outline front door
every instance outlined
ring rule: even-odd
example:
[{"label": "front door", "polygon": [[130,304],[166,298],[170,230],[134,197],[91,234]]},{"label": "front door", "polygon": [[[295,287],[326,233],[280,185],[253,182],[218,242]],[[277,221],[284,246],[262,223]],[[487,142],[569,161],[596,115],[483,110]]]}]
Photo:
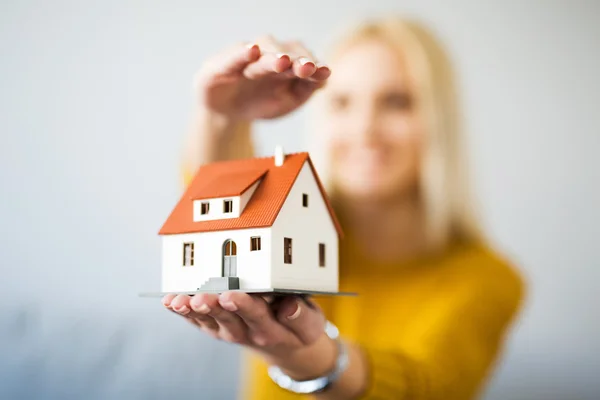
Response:
[{"label": "front door", "polygon": [[236,259],[237,251],[237,247],[235,242],[231,240],[227,240],[223,246],[223,277],[236,277],[237,275]]}]

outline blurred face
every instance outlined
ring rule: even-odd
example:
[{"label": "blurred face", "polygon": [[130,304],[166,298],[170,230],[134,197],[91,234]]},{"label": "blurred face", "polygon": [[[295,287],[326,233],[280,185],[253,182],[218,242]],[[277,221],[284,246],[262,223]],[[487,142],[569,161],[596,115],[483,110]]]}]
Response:
[{"label": "blurred face", "polygon": [[368,200],[388,200],[414,194],[418,186],[422,129],[422,125],[415,110],[411,79],[399,54],[381,43],[370,41],[354,46],[331,64],[332,74],[325,90],[326,102],[326,132],[330,143],[331,173],[336,186],[343,196]]}]

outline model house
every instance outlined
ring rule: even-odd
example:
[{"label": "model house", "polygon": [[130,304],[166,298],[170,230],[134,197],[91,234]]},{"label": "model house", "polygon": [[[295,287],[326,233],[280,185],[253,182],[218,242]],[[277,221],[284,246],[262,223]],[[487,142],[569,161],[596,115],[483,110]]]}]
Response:
[{"label": "model house", "polygon": [[216,291],[237,289],[244,290],[298,290],[332,292],[338,292],[338,245],[342,234],[339,224],[308,153],[285,154],[279,146],[273,157],[258,158],[212,163],[201,167],[159,232],[162,238],[162,292]]}]

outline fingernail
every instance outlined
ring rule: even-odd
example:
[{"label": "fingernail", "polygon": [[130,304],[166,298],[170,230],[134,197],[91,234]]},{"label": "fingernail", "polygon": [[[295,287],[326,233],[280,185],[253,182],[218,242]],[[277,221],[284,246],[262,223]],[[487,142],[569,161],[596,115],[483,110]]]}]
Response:
[{"label": "fingernail", "polygon": [[269,304],[273,302],[274,298],[274,296],[270,295],[265,295],[264,297],[263,295],[263,300],[264,298],[265,302]]},{"label": "fingernail", "polygon": [[251,49],[256,46],[258,45],[254,43],[248,43],[247,45],[246,43],[246,48]]},{"label": "fingernail", "polygon": [[192,308],[195,312],[203,314],[207,314],[211,311],[210,307],[206,304],[202,304],[201,306],[194,308],[194,306],[192,306]]},{"label": "fingernail", "polygon": [[297,302],[297,308],[294,313],[288,316],[287,319],[290,320],[294,320],[299,317],[300,313],[301,315],[301,309],[300,304],[301,303]]},{"label": "fingernail", "polygon": [[175,311],[183,315],[189,314],[190,310],[187,306],[182,306],[182,307],[176,310]]},{"label": "fingernail", "polygon": [[310,58],[305,57],[301,57],[299,60],[300,64],[302,65],[306,65],[308,63],[312,63],[312,60],[308,59]]},{"label": "fingernail", "polygon": [[316,64],[317,68],[325,68],[330,69],[328,65],[320,63],[318,63]]},{"label": "fingernail", "polygon": [[277,58],[281,59],[285,57],[290,57],[286,54],[284,53],[278,53],[276,54]]},{"label": "fingernail", "polygon": [[220,303],[223,308],[229,311],[237,311],[238,308],[237,307],[233,302],[223,302],[225,303]]}]

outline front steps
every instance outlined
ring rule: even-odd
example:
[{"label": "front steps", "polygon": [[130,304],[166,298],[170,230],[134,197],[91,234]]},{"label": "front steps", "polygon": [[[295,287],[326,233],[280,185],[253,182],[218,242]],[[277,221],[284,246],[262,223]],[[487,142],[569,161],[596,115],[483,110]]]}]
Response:
[{"label": "front steps", "polygon": [[197,290],[218,291],[225,291],[239,289],[239,277],[212,277],[201,286]]}]

